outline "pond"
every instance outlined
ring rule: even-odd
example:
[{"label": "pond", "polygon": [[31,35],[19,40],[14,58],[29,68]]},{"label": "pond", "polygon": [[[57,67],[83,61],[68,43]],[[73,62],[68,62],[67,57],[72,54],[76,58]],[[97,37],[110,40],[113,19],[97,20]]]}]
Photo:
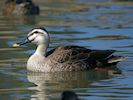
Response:
[{"label": "pond", "polygon": [[[40,6],[40,15],[36,16],[22,17],[17,17],[4,16],[0,11],[0,100],[60,100],[60,94],[65,90],[71,90],[77,93],[79,97],[84,100],[90,100],[94,99],[101,100],[132,100],[133,98],[133,40],[133,2],[122,2],[119,0],[34,0],[34,2]],[[75,45],[84,46],[88,48],[95,49],[103,49],[101,50],[110,49],[117,50],[116,55],[128,56],[128,59],[119,63],[116,68],[112,68],[104,71],[95,71],[95,70],[79,72],[66,72],[44,73],[35,73],[27,72],[26,66],[26,62],[30,55],[34,52],[35,47],[33,44],[18,48],[13,48],[11,44],[15,43],[26,36],[29,31],[33,28],[41,26],[45,27],[49,31],[51,39],[49,50],[60,45]],[[1,8],[5,0],[1,0],[0,2]],[[120,73],[113,73],[120,70]]]}]

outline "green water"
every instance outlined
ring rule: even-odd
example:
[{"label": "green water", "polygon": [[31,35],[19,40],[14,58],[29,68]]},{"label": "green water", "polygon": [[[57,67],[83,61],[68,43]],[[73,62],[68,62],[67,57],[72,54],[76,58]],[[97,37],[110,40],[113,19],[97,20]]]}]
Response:
[{"label": "green water", "polygon": [[[65,90],[72,90],[76,92],[81,99],[86,100],[91,100],[95,99],[100,100],[133,100],[133,73],[132,75],[133,69],[133,2],[120,2],[120,0],[70,0],[34,0],[40,7],[41,11],[39,16],[21,17],[16,18],[9,16],[4,16],[0,11],[0,100],[59,100],[61,92]],[[128,59],[118,64],[117,67],[119,69],[111,69],[104,71],[99,72],[95,71],[75,72],[41,73],[31,73],[27,72],[26,67],[26,61],[30,55],[34,52],[35,46],[33,45],[28,45],[23,47],[17,48],[12,48],[12,44],[15,43],[26,36],[26,34],[33,28],[43,26],[50,32],[51,41],[49,49],[56,47],[60,45],[75,45],[84,46],[88,48],[97,49],[112,49],[117,50],[116,55],[121,55],[130,57]],[[113,74],[113,72],[118,70],[121,71],[121,74]],[[1,1],[0,0],[1,8],[5,0]]]}]

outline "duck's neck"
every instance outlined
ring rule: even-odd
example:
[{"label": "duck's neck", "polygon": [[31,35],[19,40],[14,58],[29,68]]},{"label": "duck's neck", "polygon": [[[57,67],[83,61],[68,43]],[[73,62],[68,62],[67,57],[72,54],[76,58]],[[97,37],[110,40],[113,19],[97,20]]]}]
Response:
[{"label": "duck's neck", "polygon": [[44,44],[40,44],[42,45],[38,45],[36,50],[34,54],[40,55],[45,57],[47,50],[47,48],[48,46]]}]

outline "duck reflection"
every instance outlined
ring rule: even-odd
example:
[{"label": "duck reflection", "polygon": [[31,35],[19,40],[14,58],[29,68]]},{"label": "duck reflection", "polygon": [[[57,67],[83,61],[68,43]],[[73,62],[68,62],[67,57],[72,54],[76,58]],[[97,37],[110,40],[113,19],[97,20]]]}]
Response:
[{"label": "duck reflection", "polygon": [[27,24],[32,25],[36,24],[36,17],[38,16],[33,15],[23,16],[17,17],[19,16],[10,16],[6,15],[5,17],[5,15],[3,16],[7,19],[8,23],[17,24]]},{"label": "duck reflection", "polygon": [[64,91],[61,96],[61,100],[79,100],[77,95],[72,91]]},{"label": "duck reflection", "polygon": [[113,70],[112,69],[110,70],[98,71],[94,70],[90,71],[71,72],[61,72],[45,73],[40,73],[32,72],[28,72],[27,77],[29,81],[30,82],[35,84],[36,86],[28,88],[31,90],[36,91],[37,91],[36,93],[31,96],[31,100],[49,100],[51,96],[52,97],[54,98],[55,96],[59,98],[58,92],[59,93],[61,91],[68,90],[76,88],[89,88],[89,84],[99,80],[102,80],[110,78],[113,74],[115,72],[116,74],[118,70],[119,73],[121,71],[117,69]]}]

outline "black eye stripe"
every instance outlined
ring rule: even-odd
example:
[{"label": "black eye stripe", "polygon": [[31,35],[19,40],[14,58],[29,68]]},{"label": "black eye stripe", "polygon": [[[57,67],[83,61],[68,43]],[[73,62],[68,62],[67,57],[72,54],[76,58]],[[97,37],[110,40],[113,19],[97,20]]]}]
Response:
[{"label": "black eye stripe", "polygon": [[27,36],[29,37],[35,34],[43,34],[43,33],[36,31],[32,33]]},{"label": "black eye stripe", "polygon": [[28,37],[32,36],[34,33],[32,33],[28,35]]},{"label": "black eye stripe", "polygon": [[33,32],[36,33],[40,33],[37,31]]},{"label": "black eye stripe", "polygon": [[33,33],[39,34],[43,34],[43,33],[36,31]]}]

